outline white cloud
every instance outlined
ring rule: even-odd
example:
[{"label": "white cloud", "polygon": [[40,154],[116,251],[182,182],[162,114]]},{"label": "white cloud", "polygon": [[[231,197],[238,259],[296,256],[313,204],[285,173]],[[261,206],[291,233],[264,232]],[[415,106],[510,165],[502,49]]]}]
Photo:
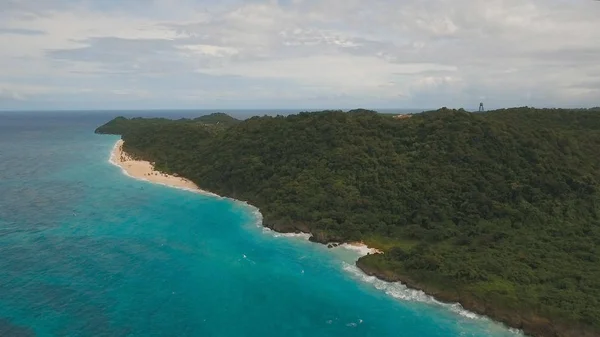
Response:
[{"label": "white cloud", "polygon": [[191,52],[192,56],[195,55],[206,55],[216,57],[225,57],[235,55],[239,53],[237,49],[229,47],[223,47],[214,45],[200,44],[192,44],[188,45],[184,45],[177,47],[185,51]]},{"label": "white cloud", "polygon": [[[164,104],[176,106],[179,101],[197,100],[226,105],[226,100],[250,100],[277,101],[284,105],[297,104],[298,100],[320,100],[330,105],[337,98],[341,107],[350,96],[353,102],[381,102],[407,106],[474,106],[483,95],[492,105],[517,104],[552,105],[597,105],[600,70],[597,60],[600,55],[600,2],[579,0],[376,0],[368,2],[357,0],[318,0],[223,2],[214,5],[188,0],[130,1],[109,7],[99,0],[77,1],[53,0],[42,3],[32,0],[8,0],[0,5],[0,44],[11,48],[0,48],[0,83],[4,83],[3,96],[10,92],[28,100],[50,96],[68,102],[67,88],[84,87],[118,101],[126,96],[162,98]],[[102,11],[95,4],[104,4]]]},{"label": "white cloud", "polygon": [[[396,95],[394,89],[390,90],[390,82],[407,75],[413,75],[428,71],[456,71],[455,67],[435,64],[415,63],[391,64],[379,58],[372,56],[355,56],[338,53],[329,55],[316,55],[299,58],[267,59],[240,63],[236,62],[213,68],[198,68],[198,72],[214,75],[233,75],[258,79],[270,78],[291,80],[299,85],[308,86],[315,86],[334,93],[339,91],[368,94],[375,94],[379,91],[389,90],[392,95]],[[388,87],[386,90],[381,87]]]},{"label": "white cloud", "polygon": [[19,93],[3,88],[0,87],[0,102],[2,101],[6,101],[11,100],[11,101],[15,100],[20,101],[24,99]]}]

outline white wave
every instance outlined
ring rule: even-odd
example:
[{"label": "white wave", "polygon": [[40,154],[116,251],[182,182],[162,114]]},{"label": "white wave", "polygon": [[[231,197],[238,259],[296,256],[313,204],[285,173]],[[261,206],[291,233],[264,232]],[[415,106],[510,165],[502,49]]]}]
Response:
[{"label": "white wave", "polygon": [[[343,262],[343,269],[351,274],[355,278],[363,282],[373,285],[375,288],[384,292],[388,295],[400,300],[407,301],[411,301],[424,303],[442,307],[463,317],[475,320],[482,320],[494,322],[486,316],[482,316],[464,309],[460,303],[444,303],[437,300],[433,297],[419,290],[411,289],[400,282],[387,282],[379,279],[374,276],[367,275],[354,265]],[[523,336],[522,331],[514,328],[509,328],[509,331],[519,336]]]},{"label": "white wave", "polygon": [[277,238],[283,237],[288,238],[300,239],[308,241],[312,234],[306,233],[282,233],[275,231],[263,225],[263,217],[258,208],[254,207],[255,223],[258,228],[262,230],[263,233],[271,236]]},{"label": "white wave", "polygon": [[308,241],[311,235],[312,234],[304,233],[281,233],[268,229],[269,230],[264,232],[267,232],[274,237],[279,238],[279,237],[292,238],[304,240]]},{"label": "white wave", "polygon": [[422,291],[411,289],[399,282],[387,282],[379,279],[374,276],[367,275],[354,265],[343,262],[343,269],[348,272],[353,276],[366,283],[372,284],[376,288],[395,298],[410,301],[415,301],[429,303],[442,303],[437,301],[432,297],[426,294]]}]

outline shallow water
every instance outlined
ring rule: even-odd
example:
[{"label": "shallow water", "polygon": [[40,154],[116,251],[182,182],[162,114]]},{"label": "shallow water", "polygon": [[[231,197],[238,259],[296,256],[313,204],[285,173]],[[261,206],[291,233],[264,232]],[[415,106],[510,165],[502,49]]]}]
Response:
[{"label": "shallow water", "polygon": [[110,151],[118,137],[94,135],[93,128],[113,117],[114,113],[76,113],[14,114],[2,113],[0,119],[0,336],[397,336],[489,336],[496,337],[517,335],[500,325],[468,313],[456,306],[439,304],[424,294],[365,276],[352,263],[358,254],[341,248],[330,249],[299,238],[277,234],[260,227],[252,208],[236,202],[135,180],[126,176],[108,161]]}]

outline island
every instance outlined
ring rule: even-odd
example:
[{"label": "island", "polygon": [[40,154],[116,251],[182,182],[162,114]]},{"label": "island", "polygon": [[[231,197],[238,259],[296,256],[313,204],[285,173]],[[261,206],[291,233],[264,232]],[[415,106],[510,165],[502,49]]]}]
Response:
[{"label": "island", "polygon": [[463,307],[539,337],[563,336],[572,337],[600,336],[600,109],[538,109],[522,107],[477,113],[444,108],[400,117],[368,110],[304,112],[287,116],[257,116],[242,121],[222,114],[179,120],[118,117],[97,129],[95,133],[120,135],[123,141],[123,151],[132,157],[152,162],[157,171],[187,179],[203,190],[250,203],[261,210],[264,225],[276,231],[309,233],[311,241],[327,244],[350,242],[363,242],[380,250],[383,254],[370,254],[359,259],[356,265],[366,273],[387,281],[400,281],[446,302],[459,302]]}]

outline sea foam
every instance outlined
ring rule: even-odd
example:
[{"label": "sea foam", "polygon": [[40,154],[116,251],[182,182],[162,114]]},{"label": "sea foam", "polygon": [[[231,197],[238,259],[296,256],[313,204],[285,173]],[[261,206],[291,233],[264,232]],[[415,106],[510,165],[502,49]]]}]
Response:
[{"label": "sea foam", "polygon": [[[400,282],[389,282],[381,280],[373,276],[367,275],[354,265],[343,262],[342,265],[344,270],[362,282],[370,284],[379,290],[394,298],[404,301],[410,301],[423,303],[442,307],[463,317],[475,320],[480,320],[487,321],[490,323],[496,323],[487,317],[476,314],[463,308],[461,304],[457,303],[444,303],[437,300],[433,297],[419,290],[409,288],[404,284]],[[517,336],[523,336],[522,331],[514,328],[508,329]]]}]

